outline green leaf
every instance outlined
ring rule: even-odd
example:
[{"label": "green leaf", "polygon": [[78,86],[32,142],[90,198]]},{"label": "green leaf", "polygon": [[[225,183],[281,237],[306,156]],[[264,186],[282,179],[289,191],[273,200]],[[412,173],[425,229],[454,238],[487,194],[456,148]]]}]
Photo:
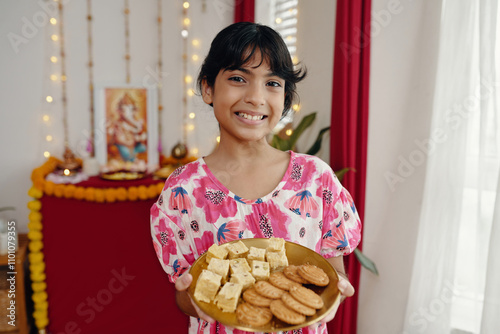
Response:
[{"label": "green leaf", "polygon": [[289,148],[287,149],[293,149],[297,141],[303,132],[310,126],[311,126],[314,121],[316,116],[316,112],[314,112],[310,114],[305,116],[293,131],[289,139],[289,144],[288,142]]},{"label": "green leaf", "polygon": [[282,150],[286,150],[287,144],[287,140],[285,140],[281,138],[277,135],[275,135],[272,137],[271,146],[272,146],[277,149]]},{"label": "green leaf", "polygon": [[347,167],[335,172],[335,173],[341,183],[346,173],[351,170],[355,172],[355,169],[353,168]]},{"label": "green leaf", "polygon": [[322,143],[323,134],[330,130],[330,126],[322,129],[320,131],[317,137],[315,142],[307,152],[307,154],[314,155],[320,150]]},{"label": "green leaf", "polygon": [[378,276],[379,274],[376,266],[374,262],[362,253],[359,249],[355,249],[354,252],[356,256],[356,257],[362,266],[367,269],[371,272]]}]

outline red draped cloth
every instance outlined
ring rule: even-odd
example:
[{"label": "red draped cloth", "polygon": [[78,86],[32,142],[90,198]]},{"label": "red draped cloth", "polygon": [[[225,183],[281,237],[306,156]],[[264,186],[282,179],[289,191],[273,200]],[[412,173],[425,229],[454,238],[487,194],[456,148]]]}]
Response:
[{"label": "red draped cloth", "polygon": [[[337,9],[334,51],[334,74],[333,81],[330,146],[331,166],[335,171],[346,167],[354,168],[355,172],[346,173],[343,183],[352,195],[362,222],[364,217],[367,150],[369,86],[370,36],[371,0],[338,0]],[[352,297],[347,299],[341,306],[333,322],[329,323],[330,333],[355,334],[356,330],[358,299],[356,294]],[[345,258],[347,274],[357,292],[359,286],[360,266],[353,253]]]},{"label": "red draped cloth", "polygon": [[255,1],[253,0],[235,0],[234,19],[234,23],[241,22],[254,22],[255,16]]}]

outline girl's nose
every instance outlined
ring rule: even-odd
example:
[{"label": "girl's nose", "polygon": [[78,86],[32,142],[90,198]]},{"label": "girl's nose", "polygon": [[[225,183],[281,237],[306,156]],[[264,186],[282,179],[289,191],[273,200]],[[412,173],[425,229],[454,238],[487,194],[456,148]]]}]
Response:
[{"label": "girl's nose", "polygon": [[255,84],[251,84],[246,91],[245,97],[244,98],[244,102],[249,103],[255,106],[260,106],[265,104],[265,94],[264,89],[265,88],[260,85]]}]

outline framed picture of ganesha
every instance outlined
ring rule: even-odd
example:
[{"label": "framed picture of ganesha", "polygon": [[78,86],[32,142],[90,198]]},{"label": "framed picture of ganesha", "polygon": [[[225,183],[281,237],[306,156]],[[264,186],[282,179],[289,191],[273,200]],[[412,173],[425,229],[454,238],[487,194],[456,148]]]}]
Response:
[{"label": "framed picture of ganesha", "polygon": [[95,93],[95,143],[95,155],[101,166],[102,172],[125,171],[141,172],[152,171],[157,167],[159,160],[158,148],[157,103],[156,90],[138,86],[118,85],[97,87]]}]

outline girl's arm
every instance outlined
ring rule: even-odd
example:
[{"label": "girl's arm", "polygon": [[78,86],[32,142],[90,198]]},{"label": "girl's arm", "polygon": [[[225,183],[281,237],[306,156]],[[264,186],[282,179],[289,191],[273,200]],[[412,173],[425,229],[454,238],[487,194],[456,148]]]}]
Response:
[{"label": "girl's arm", "polygon": [[204,320],[210,323],[216,322],[215,320],[204,313],[192,300],[187,291],[188,288],[191,284],[193,279],[191,274],[186,272],[178,278],[175,283],[176,293],[176,301],[177,305],[181,311],[190,316]]}]

